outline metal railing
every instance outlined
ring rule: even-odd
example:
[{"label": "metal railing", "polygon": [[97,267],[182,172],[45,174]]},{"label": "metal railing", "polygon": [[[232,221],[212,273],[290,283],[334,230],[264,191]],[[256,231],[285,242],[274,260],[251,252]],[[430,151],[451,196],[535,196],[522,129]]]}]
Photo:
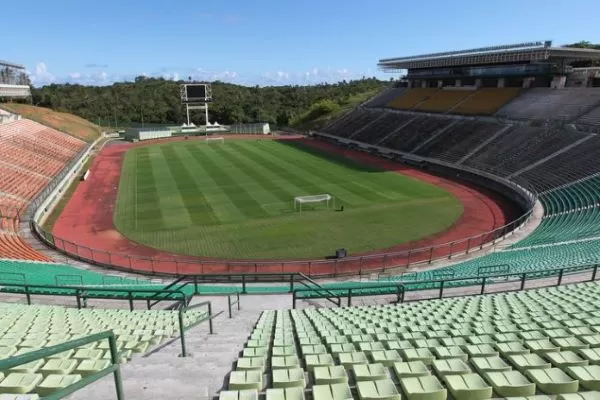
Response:
[{"label": "metal railing", "polygon": [[376,272],[384,272],[390,269],[405,268],[421,264],[431,264],[436,261],[447,259],[481,250],[486,246],[493,245],[507,237],[529,220],[532,214],[532,209],[514,221],[488,232],[442,244],[426,247],[417,247],[402,251],[380,253],[361,256],[353,256],[337,259],[288,260],[283,261],[273,260],[211,260],[186,256],[162,257],[146,257],[98,249],[63,239],[45,230],[32,220],[32,231],[48,245],[68,256],[89,263],[124,271],[158,275],[175,275],[179,276],[209,274],[241,274],[267,272],[274,273],[302,273],[308,276],[317,277],[352,275]]},{"label": "metal railing", "polygon": [[50,394],[43,397],[44,400],[55,400],[63,398],[111,373],[113,373],[116,392],[116,398],[120,400],[124,399],[122,380],[120,370],[120,365],[119,354],[114,333],[111,331],[105,331],[63,343],[9,358],[0,360],[0,371],[6,371],[12,368],[66,351],[95,342],[103,340],[108,340],[109,344],[109,349],[111,357],[109,366],[88,376],[84,377],[80,380],[66,387],[57,390]]},{"label": "metal railing", "polygon": [[397,303],[402,303],[404,300],[404,295],[405,289],[403,285],[399,283],[395,284],[389,283],[387,284],[378,284],[365,286],[361,287],[356,285],[340,286],[328,289],[321,289],[317,288],[313,289],[306,288],[302,289],[295,289],[292,293],[292,306],[295,310],[298,299],[325,299],[330,300],[337,299],[337,301],[331,301],[338,306],[342,306],[342,297],[347,299],[346,306],[352,306],[352,297],[356,297],[395,294]]},{"label": "metal railing", "polygon": [[[231,320],[232,316],[233,318],[232,313],[233,306],[237,305],[237,311],[240,311],[240,296],[239,292],[233,292],[229,294],[227,294],[228,304],[228,315]],[[235,298],[235,300],[232,299]]]}]

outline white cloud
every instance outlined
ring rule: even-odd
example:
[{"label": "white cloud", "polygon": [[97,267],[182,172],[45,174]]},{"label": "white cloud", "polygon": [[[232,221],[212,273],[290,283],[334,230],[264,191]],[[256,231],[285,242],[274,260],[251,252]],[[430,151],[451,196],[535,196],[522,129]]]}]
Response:
[{"label": "white cloud", "polygon": [[27,71],[33,84],[37,86],[45,85],[47,84],[54,83],[56,80],[55,76],[49,72],[45,62],[38,62],[34,72]]}]

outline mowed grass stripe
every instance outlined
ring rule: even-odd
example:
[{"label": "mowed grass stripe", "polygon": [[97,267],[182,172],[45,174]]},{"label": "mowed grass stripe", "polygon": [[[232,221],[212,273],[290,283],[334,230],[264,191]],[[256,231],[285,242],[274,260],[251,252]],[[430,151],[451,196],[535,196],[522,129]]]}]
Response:
[{"label": "mowed grass stripe", "polygon": [[[312,153],[303,151],[305,157],[299,158],[295,156],[300,149],[284,145],[278,147],[277,153],[280,158],[292,163],[296,163],[304,169],[320,177],[325,180],[333,182],[340,181],[345,189],[372,202],[376,201],[397,200],[402,198],[406,198],[400,191],[395,191],[389,187],[390,182],[386,179],[382,179],[386,173],[385,171],[374,171],[368,172],[360,171],[356,172],[353,169],[339,166],[335,163],[327,161],[320,157]],[[361,184],[357,182],[358,175],[364,176],[366,173],[371,179],[360,179]]]},{"label": "mowed grass stripe", "polygon": [[136,197],[136,191],[135,181],[137,172],[136,163],[137,161],[135,153],[126,153],[123,163],[122,172],[119,183],[116,208],[113,218],[115,224],[120,223],[126,229],[136,229],[136,218],[137,216],[135,203]]},{"label": "mowed grass stripe", "polygon": [[240,152],[229,146],[216,146],[215,150],[237,167],[243,170],[255,180],[257,184],[277,198],[281,202],[291,204],[295,193],[300,189],[292,184],[283,185],[284,180],[277,180],[277,175],[272,173],[269,169],[265,168],[259,163],[247,157]]},{"label": "mowed grass stripe", "polygon": [[144,147],[135,150],[134,154],[136,161],[136,183],[135,187],[136,193],[136,223],[139,228],[150,227],[158,229],[162,229],[169,226],[163,224],[162,213],[165,204],[161,203],[162,196],[158,193],[156,182],[162,181],[162,177],[155,177],[150,152],[150,148]]},{"label": "mowed grass stripe", "polygon": [[273,198],[266,192],[261,194],[259,189],[252,190],[252,193],[243,187],[235,185],[238,182],[249,181],[253,181],[253,178],[245,175],[243,171],[233,166],[228,166],[228,162],[225,160],[209,146],[205,144],[193,144],[197,150],[202,152],[203,157],[197,159],[208,173],[212,174],[215,181],[222,185],[222,189],[229,196],[229,201],[235,205],[247,218],[263,218],[269,215],[266,210],[261,207],[261,204],[271,202]]},{"label": "mowed grass stripe", "polygon": [[197,187],[192,177],[174,150],[172,146],[167,145],[159,146],[162,153],[166,159],[168,167],[174,179],[181,196],[187,212],[193,224],[198,225],[208,223],[218,223],[218,219],[214,214],[211,207],[203,196],[199,187]]},{"label": "mowed grass stripe", "polygon": [[250,158],[262,163],[267,167],[277,173],[281,178],[293,181],[299,186],[303,188],[303,192],[295,194],[295,196],[308,195],[312,195],[328,193],[334,196],[343,203],[356,206],[366,204],[369,202],[364,198],[346,190],[338,183],[327,181],[307,171],[303,170],[300,166],[286,162],[279,158],[275,155],[267,152],[265,148],[258,148],[261,146],[245,146],[241,143],[234,143],[239,151],[246,154]]},{"label": "mowed grass stripe", "polygon": [[197,186],[201,188],[204,196],[210,205],[213,212],[221,223],[228,223],[238,221],[244,221],[246,218],[245,214],[234,204],[230,200],[230,196],[220,187],[213,174],[206,170],[203,165],[202,158],[207,156],[203,152],[195,151],[195,148],[190,146],[176,146],[175,149],[186,166],[194,172],[190,174],[192,176]]},{"label": "mowed grass stripe", "polygon": [[[156,148],[154,148],[154,153],[150,153],[150,166],[154,180],[153,185],[154,191],[159,197],[159,203],[162,213],[157,213],[157,217],[160,217],[162,226],[167,229],[175,229],[185,227],[192,225],[192,221],[188,213],[182,212],[186,207],[174,177],[167,165],[167,162],[163,154]],[[156,184],[161,181],[161,186]]]}]

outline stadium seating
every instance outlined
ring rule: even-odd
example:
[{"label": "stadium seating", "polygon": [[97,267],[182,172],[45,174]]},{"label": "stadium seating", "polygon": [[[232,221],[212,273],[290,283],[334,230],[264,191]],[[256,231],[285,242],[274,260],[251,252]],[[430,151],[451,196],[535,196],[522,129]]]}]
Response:
[{"label": "stadium seating", "polygon": [[[111,330],[115,333],[121,362],[126,362],[135,354],[142,354],[166,341],[179,336],[178,312],[159,310],[144,311],[72,309],[57,306],[25,305],[0,303],[0,360],[62,343],[95,333]],[[60,388],[107,367],[110,362],[110,353],[107,341],[101,341],[58,354],[0,372],[0,394],[20,394],[31,393],[46,396]],[[207,315],[205,310],[193,309],[185,313],[183,326],[189,326]]]},{"label": "stadium seating", "polygon": [[395,98],[403,94],[407,89],[405,88],[388,88],[367,102],[365,103],[365,107],[380,108],[384,107],[391,101]]},{"label": "stadium seating", "polygon": [[410,89],[405,91],[400,95],[388,103],[387,107],[398,109],[411,109],[413,108],[427,99],[440,89],[434,88],[416,88],[414,89]]},{"label": "stadium seating", "polygon": [[457,162],[471,151],[476,148],[497,133],[499,130],[504,129],[503,125],[473,120],[467,120],[459,122],[448,129],[439,136],[419,149],[416,154],[428,157],[437,158],[451,162]]},{"label": "stadium seating", "polygon": [[[520,170],[548,156],[585,137],[586,134],[554,128],[523,126],[515,128],[499,136],[466,160],[463,164],[479,169],[490,171],[502,176],[507,176]],[[541,184],[544,177],[532,181],[533,184]]]},{"label": "stadium seating", "polygon": [[385,139],[381,144],[396,150],[410,152],[420,145],[424,143],[431,138],[442,129],[454,121],[452,119],[440,117],[434,117],[420,116],[422,117],[415,118],[401,129],[397,131],[391,136]]},{"label": "stadium seating", "polygon": [[358,129],[366,124],[374,118],[380,115],[378,111],[374,111],[358,108],[340,118],[337,119],[327,126],[321,129],[324,132],[341,137],[345,137],[346,138],[350,136]]},{"label": "stadium seating", "polygon": [[481,88],[452,109],[452,113],[470,115],[490,115],[494,113],[507,103],[516,97],[520,93],[521,89],[519,88]]},{"label": "stadium seating", "polygon": [[571,120],[589,111],[600,102],[600,88],[569,88],[561,89],[539,88],[536,88],[523,91],[521,95],[514,100],[503,107],[496,114],[497,116],[516,119]]},{"label": "stadium seating", "polygon": [[[295,310],[266,311],[261,315],[219,398],[256,398],[259,392],[265,391],[267,398],[304,398],[304,391],[312,392],[313,399],[399,399],[405,396],[409,399],[486,399],[494,397],[526,397],[541,394],[566,396],[577,393],[585,398],[598,398],[600,386],[599,328],[596,322],[600,297],[600,284],[596,282],[512,293],[422,301],[407,304]],[[282,357],[289,359],[290,363],[282,364]]]},{"label": "stadium seating", "polygon": [[35,198],[66,165],[72,159],[84,148],[85,142],[32,121],[24,119],[0,125],[0,174],[3,178],[0,183],[0,258],[10,258],[43,261],[52,261],[48,257],[34,250],[18,235],[19,229],[19,217],[31,200]]},{"label": "stadium seating", "polygon": [[442,113],[450,111],[464,100],[475,93],[474,91],[464,90],[455,90],[449,89],[440,90],[434,93],[424,101],[413,108],[415,110],[429,112],[438,112]]},{"label": "stadium seating", "polygon": [[350,139],[372,144],[378,144],[383,139],[408,122],[415,117],[412,115],[396,113],[381,112],[378,117],[371,122],[355,132],[355,134]]}]

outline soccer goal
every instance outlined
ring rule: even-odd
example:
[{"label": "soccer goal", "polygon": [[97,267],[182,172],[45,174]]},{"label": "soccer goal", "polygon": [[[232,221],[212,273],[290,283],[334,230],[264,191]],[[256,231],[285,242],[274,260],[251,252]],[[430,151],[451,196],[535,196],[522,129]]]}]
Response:
[{"label": "soccer goal", "polygon": [[224,144],[225,139],[223,138],[225,137],[214,137],[208,136],[205,138],[205,142],[210,144],[211,143],[215,143]]},{"label": "soccer goal", "polygon": [[335,198],[329,194],[320,194],[318,195],[298,196],[294,197],[294,210],[302,212],[303,205],[308,204],[321,203],[325,203],[327,208],[329,208],[331,204],[335,209]]}]

